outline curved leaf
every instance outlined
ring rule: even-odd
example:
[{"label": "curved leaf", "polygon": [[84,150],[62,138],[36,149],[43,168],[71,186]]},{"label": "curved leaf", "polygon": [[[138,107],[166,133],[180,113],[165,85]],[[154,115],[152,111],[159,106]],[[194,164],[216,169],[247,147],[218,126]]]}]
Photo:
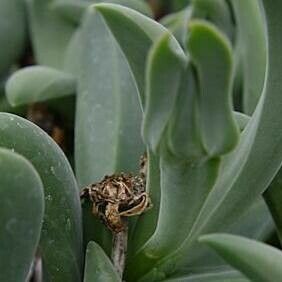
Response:
[{"label": "curved leaf", "polygon": [[81,256],[82,247],[81,214],[80,202],[77,187],[73,173],[69,164],[63,153],[55,143],[45,132],[35,125],[30,122],[12,114],[0,113],[0,146],[14,150],[24,156],[33,164],[40,176],[44,185],[45,201],[45,212],[40,243],[40,248],[43,259],[44,270],[47,281],[79,281],[81,274],[81,265],[82,261]]},{"label": "curved leaf", "polygon": [[65,73],[48,67],[38,66],[34,66],[32,67],[28,67],[20,70],[11,76],[6,85],[6,93],[9,103],[14,106],[22,105],[24,104],[49,100],[47,99],[57,98],[70,95],[75,94],[76,90],[76,82],[75,78],[70,75]]},{"label": "curved leaf", "polygon": [[225,158],[220,177],[208,199],[202,211],[198,220],[196,230],[201,223],[205,230],[214,230],[226,226],[241,214],[243,214],[249,206],[256,198],[260,194],[266,189],[279,168],[281,164],[282,154],[282,146],[280,141],[282,137],[280,114],[280,105],[282,102],[280,92],[281,87],[279,79],[282,67],[282,59],[274,54],[279,54],[282,43],[280,39],[280,26],[276,23],[281,19],[277,10],[282,4],[278,1],[274,1],[270,3],[266,1],[265,5],[267,14],[269,47],[268,54],[268,67],[267,78],[264,91],[255,113],[252,117],[243,133],[242,137],[239,144],[234,152]]},{"label": "curved leaf", "polygon": [[[75,137],[76,174],[81,188],[92,183],[98,182],[106,175],[121,172],[127,172],[136,173],[139,169],[139,159],[145,150],[140,133],[142,114],[138,99],[138,92],[130,70],[124,57],[111,33],[110,33],[101,16],[95,9],[90,8],[83,24],[80,36],[83,45],[87,52],[83,52],[81,59],[82,66],[79,73],[77,103]],[[112,245],[108,230],[98,221],[92,228],[86,227],[92,229],[96,234],[92,240],[98,241],[105,251]]]},{"label": "curved leaf", "polygon": [[[250,208],[241,216],[237,218],[232,222],[230,223],[230,227],[226,228],[226,232],[236,235],[244,236],[249,238],[263,241],[268,240],[274,230],[274,223],[270,213],[266,205],[260,196]],[[180,271],[184,273],[190,273],[192,268],[204,268],[217,265],[222,265],[222,260],[218,260],[218,256],[213,255],[212,251],[200,245],[195,245],[194,249],[190,249],[189,252],[190,255],[185,257],[185,265]]]},{"label": "curved leaf", "polygon": [[29,23],[31,31],[31,39],[37,63],[41,65],[49,66],[58,69],[63,69],[64,58],[65,54],[65,50],[74,31],[75,27],[61,17],[52,10],[51,6],[52,0],[31,0],[27,1],[27,5],[29,17]]},{"label": "curved leaf", "polygon": [[169,2],[172,2],[170,3],[172,11],[176,11],[184,8],[188,5],[190,4],[191,0],[174,0]]},{"label": "curved leaf", "polygon": [[238,62],[239,72],[242,72],[241,76],[243,80],[242,90],[243,108],[245,113],[249,114],[253,113],[261,95],[263,88],[264,80],[266,69],[266,56],[267,48],[265,38],[265,32],[264,19],[259,1],[247,0],[231,0],[230,2],[234,10],[235,19],[237,27],[237,34],[235,51]]},{"label": "curved leaf", "polygon": [[58,0],[51,4],[51,8],[65,18],[71,22],[78,25],[81,21],[86,11],[89,6],[98,3],[112,3],[121,5],[135,10],[148,16],[153,16],[148,6],[145,2],[138,0],[89,0],[85,1],[65,0]]},{"label": "curved leaf", "polygon": [[233,112],[234,117],[241,132],[242,131],[243,131],[247,125],[250,120],[251,117],[240,112]]},{"label": "curved leaf", "polygon": [[191,6],[189,6],[184,10],[176,13],[170,14],[164,17],[160,20],[160,23],[170,30],[181,45],[184,49],[186,49],[185,47],[187,39],[187,30],[188,22],[191,20],[192,10]]},{"label": "curved leaf", "polygon": [[211,247],[229,263],[234,267],[238,269],[253,281],[262,282],[280,281],[282,276],[282,271],[281,267],[282,261],[282,252],[272,247],[262,243],[252,240],[237,236],[224,234],[211,234],[211,235],[200,236],[200,242],[208,244]]},{"label": "curved leaf", "polygon": [[[163,146],[160,152],[161,192],[160,209],[156,231],[143,247],[138,250],[134,258],[130,260],[126,273],[127,279],[134,281],[141,277],[147,282],[165,278],[167,273],[157,270],[159,261],[165,261],[186,239],[200,210],[216,180],[219,166],[219,158],[194,159],[191,156],[194,150],[185,148],[190,141],[187,137],[192,137],[199,148],[201,147],[201,140],[194,131],[197,115],[197,103],[193,103],[193,99],[199,98],[200,102],[200,118],[204,117],[206,123],[202,133],[207,129],[208,115],[211,121],[215,116],[215,120],[211,126],[219,135],[212,135],[210,139],[216,147],[211,149],[211,155],[219,155],[227,152],[236,145],[237,137],[237,127],[234,120],[231,104],[231,80],[232,74],[231,49],[227,40],[216,29],[205,22],[194,21],[190,32],[189,43],[189,48],[193,50],[192,59],[196,59],[200,70],[200,85],[206,92],[201,98],[194,83],[192,71],[181,71],[189,77],[178,77],[174,69],[174,76],[171,75],[169,68],[156,69],[156,73],[161,73],[165,78],[160,86],[162,99],[166,104],[175,104],[175,100],[167,102],[165,97],[177,95],[180,88],[182,103],[178,101],[176,110],[168,116],[159,116],[159,120],[170,118],[174,124],[184,123],[182,127],[176,129],[171,125],[171,139],[176,143],[174,132],[178,130],[178,139],[183,135],[187,135],[181,144],[181,149],[175,147],[180,147],[174,144],[174,150],[178,151],[178,157],[176,157]],[[157,42],[153,48],[152,57],[150,63],[160,60],[165,67],[164,59],[168,56],[165,52],[158,54],[158,48],[165,48]],[[180,80],[178,85],[174,86],[176,94],[165,85],[173,85],[173,78],[178,83],[177,79],[183,79],[184,87],[180,87]],[[149,68],[148,77],[152,76],[152,82],[156,83],[161,81],[158,77],[154,78]],[[146,107],[151,101],[146,95],[145,104],[145,122],[146,120]],[[217,65],[218,76],[214,76],[215,72],[212,68],[213,64]],[[161,102],[157,103],[153,100],[155,109],[160,107]],[[187,116],[181,112],[180,107],[189,112]],[[228,141],[223,141],[216,139],[222,136]],[[170,57],[171,60],[177,61],[177,57]],[[155,91],[149,94],[158,94],[157,87]],[[185,156],[181,155],[180,150],[185,151]],[[189,78],[188,83],[188,88],[184,80]],[[150,271],[149,277],[142,276]],[[134,265],[139,265],[138,269],[134,269]],[[206,97],[209,102],[205,104]],[[208,111],[211,105],[212,111]],[[144,139],[148,143],[152,141]],[[167,71],[169,76],[165,77]],[[163,129],[159,124],[158,128]],[[212,80],[208,81],[210,76]],[[152,121],[147,123],[151,125]],[[166,135],[161,137],[165,139]]]},{"label": "curved leaf", "polygon": [[189,27],[190,31],[187,46],[192,62],[196,67],[199,81],[200,93],[199,103],[200,113],[200,127],[203,140],[203,144],[208,153],[213,156],[226,153],[230,151],[236,146],[239,136],[236,124],[232,114],[232,102],[231,98],[233,67],[232,51],[229,41],[213,26],[205,21],[195,20],[190,22]]},{"label": "curved leaf", "polygon": [[203,147],[199,123],[199,88],[194,70],[190,62],[186,68],[185,72],[183,72],[177,98],[174,105],[174,109],[167,126],[167,142],[168,150],[179,159],[185,159],[192,162],[206,157],[206,153]]},{"label": "curved leaf", "polygon": [[191,4],[192,8],[192,18],[197,19],[201,19],[206,20],[214,24],[220,30],[225,33],[226,36],[232,41],[233,41],[235,29],[233,19],[233,11],[231,11],[230,6],[228,2],[224,0],[193,0]]},{"label": "curved leaf", "polygon": [[193,274],[185,276],[180,276],[173,278],[165,280],[162,281],[165,282],[250,282],[250,280],[246,278],[240,273],[236,271],[232,270],[220,270],[216,271],[199,274]]},{"label": "curved leaf", "polygon": [[38,174],[30,163],[21,156],[8,150],[0,148],[0,196],[2,200],[0,210],[0,239],[1,243],[0,254],[0,263],[1,267],[0,276],[0,281],[14,282],[15,281],[25,281],[34,258],[37,247],[39,241],[43,218],[44,210],[44,203],[43,186]]},{"label": "curved leaf", "polygon": [[187,58],[179,45],[175,43],[175,39],[168,33],[161,37],[161,38],[152,48],[149,55],[146,74],[147,78],[146,85],[147,85],[145,101],[143,127],[143,137],[147,146],[148,144],[153,152],[157,151],[164,133],[165,128],[172,113],[180,85],[181,77],[187,62]]},{"label": "curved leaf", "polygon": [[279,1],[265,1],[268,29],[269,50],[268,51],[268,68],[267,77],[263,94],[254,114],[248,124],[243,133],[239,144],[235,150],[224,158],[217,183],[210,193],[199,214],[189,235],[179,249],[175,250],[174,254],[161,262],[160,261],[158,267],[158,272],[163,273],[174,271],[178,267],[182,265],[186,255],[196,243],[196,240],[199,235],[205,233],[226,230],[234,220],[246,212],[247,209],[268,186],[281,164],[282,156],[282,140],[280,107],[282,103],[281,90],[281,79],[282,59],[279,55],[282,44],[281,33],[282,25],[277,24],[281,19],[279,11],[282,5]]},{"label": "curved leaf", "polygon": [[[155,266],[159,261],[168,256],[178,248],[188,235],[193,221],[202,205],[215,181],[218,170],[219,163],[219,159],[212,159],[206,162],[194,163],[184,160],[179,160],[172,156],[161,156],[160,164],[161,178],[161,195],[160,210],[156,229],[153,235],[129,262],[126,274],[129,281],[135,281],[143,274],[152,269],[154,273],[147,279],[145,276],[144,281],[157,281],[166,278],[165,273],[155,271]],[[138,264],[138,269],[133,266]]]},{"label": "curved leaf", "polygon": [[123,7],[119,5],[109,4],[98,4],[94,6],[96,11],[100,14],[106,23],[107,26],[115,38],[128,62],[135,80],[138,90],[142,106],[144,106],[145,100],[145,74],[146,58],[153,41],[160,37],[166,30],[166,29],[156,22],[149,18],[131,9]]},{"label": "curved leaf", "polygon": [[282,101],[281,90],[282,86],[281,81],[282,57],[279,55],[282,44],[282,28],[280,12],[282,8],[282,3],[277,0],[273,1],[264,1],[268,30],[268,65],[264,90],[255,112],[244,131],[241,137],[239,144],[233,152],[224,157],[218,180],[214,187],[211,191],[194,221],[191,231],[181,246],[165,259],[159,260],[157,264],[152,267],[152,271],[148,273],[143,277],[143,281],[152,281],[157,277],[164,277],[169,273],[174,272],[185,263],[185,258],[191,249],[197,246],[196,241],[199,235],[205,233],[226,230],[234,220],[246,212],[247,209],[268,186],[274,176],[277,172],[281,164],[282,156],[282,136],[281,125],[282,121],[281,110]]},{"label": "curved leaf", "polygon": [[25,47],[25,43],[27,35],[27,31],[26,16],[25,10],[24,1],[20,0],[1,0],[0,5],[0,40],[1,44],[0,61],[0,75],[7,71],[10,66],[19,58]]},{"label": "curved leaf", "polygon": [[282,172],[281,167],[279,171],[273,180],[264,194],[264,197],[270,211],[274,220],[276,228],[280,241],[281,243],[282,241],[282,181]]},{"label": "curved leaf", "polygon": [[84,276],[84,282],[121,282],[121,280],[110,260],[99,245],[94,242],[89,242],[86,252],[86,258]]},{"label": "curved leaf", "polygon": [[100,15],[91,9],[83,26],[84,38],[83,43],[88,52],[84,52],[81,63],[84,67],[80,71],[77,101],[76,134],[76,171],[79,183],[82,188],[90,183],[100,181],[105,175],[123,171],[134,172],[138,170],[139,159],[144,151],[140,134],[141,114],[137,91],[129,69],[114,39],[107,29]]}]

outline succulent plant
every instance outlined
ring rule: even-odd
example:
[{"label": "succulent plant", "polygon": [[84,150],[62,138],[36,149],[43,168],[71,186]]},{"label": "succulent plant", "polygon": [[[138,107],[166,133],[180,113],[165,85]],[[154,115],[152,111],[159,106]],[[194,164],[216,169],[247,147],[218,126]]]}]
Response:
[{"label": "succulent plant", "polygon": [[0,281],[56,281],[60,282],[93,281],[164,281],[168,282],[189,281],[282,281],[282,254],[280,244],[274,234],[275,229],[280,240],[282,235],[281,182],[282,141],[281,88],[282,59],[280,55],[282,26],[280,1],[240,0],[149,1],[154,13],[146,2],[135,0],[90,1],[86,0],[0,0],[0,37],[3,44],[0,57],[0,192],[2,203],[0,210]]}]

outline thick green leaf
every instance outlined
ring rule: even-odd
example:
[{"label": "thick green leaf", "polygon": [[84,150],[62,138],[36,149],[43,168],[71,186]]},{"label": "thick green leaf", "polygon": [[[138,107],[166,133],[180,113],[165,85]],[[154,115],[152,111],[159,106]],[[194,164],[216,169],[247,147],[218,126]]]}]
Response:
[{"label": "thick green leaf", "polygon": [[264,19],[259,1],[247,0],[231,0],[230,2],[233,7],[237,27],[236,50],[235,52],[238,66],[240,74],[243,80],[242,91],[243,108],[246,113],[250,114],[254,111],[262,92],[266,68],[266,54],[267,48],[265,38],[265,32]]},{"label": "thick green leaf", "polygon": [[152,16],[151,12],[148,6],[145,2],[138,0],[89,0],[85,1],[65,0],[58,0],[51,4],[52,9],[68,20],[78,25],[81,21],[85,12],[90,5],[100,3],[112,3],[121,5],[135,10],[148,16]]},{"label": "thick green leaf", "polygon": [[80,72],[77,102],[76,133],[76,172],[81,188],[90,183],[100,181],[105,175],[123,171],[136,172],[139,167],[139,159],[144,151],[140,134],[141,120],[141,110],[138,101],[138,96],[133,78],[124,58],[110,32],[109,33],[105,24],[100,15],[92,9],[89,13],[83,25],[83,45],[88,51],[83,54],[81,63],[83,67]]},{"label": "thick green leaf", "polygon": [[40,250],[43,258],[44,272],[47,281],[79,281],[81,276],[82,253],[81,210],[78,191],[74,176],[70,166],[62,151],[48,135],[38,127],[30,122],[17,116],[5,113],[0,113],[0,146],[14,150],[28,159],[34,166],[38,172],[43,182],[45,195],[45,212],[40,243]]},{"label": "thick green leaf", "polygon": [[198,215],[190,234],[180,248],[175,250],[174,254],[161,262],[157,265],[158,270],[150,274],[153,275],[157,272],[163,273],[175,271],[185,260],[185,258],[194,245],[199,234],[204,233],[226,230],[234,220],[246,212],[247,209],[268,186],[281,164],[282,156],[282,145],[281,141],[282,137],[281,125],[282,121],[280,110],[282,105],[281,84],[282,57],[279,55],[282,44],[281,34],[282,32],[282,25],[278,24],[281,19],[279,11],[282,6],[281,1],[265,1],[268,29],[268,37],[269,43],[267,77],[265,88],[255,112],[244,131],[239,144],[233,152],[225,157],[220,172],[219,178],[215,186],[212,190]]},{"label": "thick green leaf", "polygon": [[281,242],[282,242],[282,171],[281,168],[273,180],[264,194],[264,197],[270,211],[274,220],[277,232]]},{"label": "thick green leaf", "polygon": [[11,76],[6,85],[6,94],[9,101],[11,105],[16,106],[35,102],[44,101],[54,98],[58,98],[70,95],[75,94],[76,90],[76,81],[74,77],[70,75],[65,73],[48,67],[40,66],[32,66],[34,67],[29,67],[19,70],[15,74]]},{"label": "thick green leaf", "polygon": [[5,88],[6,80],[7,80],[6,76],[2,77],[0,75],[0,112],[5,112],[14,113],[20,115],[25,115],[26,113],[26,108],[25,106],[17,107],[12,107],[8,101],[6,96],[5,93]]},{"label": "thick green leaf", "polygon": [[122,51],[127,59],[129,65],[134,76],[135,81],[138,88],[141,104],[144,105],[145,101],[145,68],[147,55],[154,40],[161,36],[167,30],[156,22],[149,18],[131,9],[123,7],[119,5],[109,4],[96,4],[95,8],[105,21],[108,27],[116,39]]},{"label": "thick green leaf", "polygon": [[109,3],[121,5],[132,9],[137,11],[149,17],[152,17],[152,12],[146,0],[97,0],[97,3]]},{"label": "thick green leaf", "polygon": [[240,131],[243,131],[247,125],[250,120],[250,116],[244,114],[240,112],[233,112],[234,117],[237,123],[238,128],[239,126]]},{"label": "thick green leaf", "polygon": [[66,72],[71,74],[77,78],[79,76],[81,63],[81,56],[83,52],[84,54],[84,50],[85,49],[81,48],[81,43],[83,39],[81,37],[83,33],[81,26],[79,26],[74,33],[65,51],[64,70]]},{"label": "thick green leaf", "polygon": [[161,19],[160,23],[170,30],[184,49],[185,49],[186,42],[187,38],[187,28],[189,20],[191,19],[192,11],[191,7],[189,6],[188,8],[182,11],[172,14],[170,14]]},{"label": "thick green leaf", "polygon": [[206,158],[206,153],[203,147],[202,140],[200,133],[199,118],[199,88],[197,84],[195,72],[190,63],[189,63],[186,69],[182,74],[180,86],[178,90],[178,96],[174,105],[174,109],[169,121],[167,128],[167,149],[171,151],[171,153],[180,159],[185,159],[193,162],[202,158]]},{"label": "thick green leaf", "polygon": [[209,272],[200,274],[193,274],[185,276],[178,276],[174,278],[163,280],[163,282],[250,282],[250,280],[246,278],[240,273],[238,271],[230,270],[223,270],[219,269],[214,271]]},{"label": "thick green leaf", "polygon": [[57,0],[52,2],[50,6],[52,11],[53,12],[54,12],[59,16],[70,22],[72,24],[78,25],[81,23],[83,16],[86,11],[88,7],[96,2],[95,0],[91,1],[85,1],[65,0]]},{"label": "thick green leaf", "polygon": [[121,282],[121,280],[112,263],[99,245],[94,242],[90,242],[87,247],[86,254],[86,258],[84,276],[84,282]]},{"label": "thick green leaf", "polygon": [[75,27],[63,18],[53,11],[51,5],[53,1],[51,0],[28,0],[27,4],[29,16],[29,23],[31,31],[31,38],[36,60],[38,64],[53,67],[57,69],[63,69],[64,58],[65,54],[65,50],[74,31]]},{"label": "thick green leaf", "polygon": [[[159,260],[163,260],[177,249],[185,240],[215,181],[218,172],[219,162],[218,158],[201,160],[191,158],[193,149],[185,149],[191,141],[185,138],[188,144],[184,141],[176,145],[176,138],[180,139],[181,133],[191,137],[191,133],[199,148],[202,142],[195,132],[195,124],[197,120],[197,104],[192,102],[199,94],[193,80],[192,70],[183,73],[188,76],[178,77],[171,74],[169,68],[156,69],[156,73],[160,73],[164,76],[168,73],[168,78],[162,79],[153,76],[150,67],[147,76],[155,83],[161,81],[173,86],[172,80],[183,79],[184,85],[180,88],[180,82],[175,87],[176,94],[166,86],[162,90],[162,99],[168,104],[175,104],[175,100],[167,102],[166,96],[178,95],[179,88],[181,100],[177,102],[178,107],[168,118],[163,115],[158,116],[159,120],[171,118],[174,123],[171,128],[171,137],[175,143],[173,149],[180,151],[179,144],[187,154],[186,159],[180,152],[178,158],[169,154],[167,149],[163,146],[159,153],[161,157],[160,165],[161,175],[161,198],[160,209],[157,227],[153,235],[143,247],[138,250],[136,255],[129,263],[126,274],[127,280],[134,281],[152,269],[152,276],[144,277],[144,281],[151,281],[162,279],[167,275],[163,272],[158,272],[155,267]],[[200,71],[200,86],[204,85],[205,97],[200,97],[200,118],[204,116],[207,128],[208,113],[211,119],[215,116],[214,128],[220,136],[226,137],[227,141],[222,142],[215,138],[219,136],[212,135],[214,145],[220,142],[219,146],[210,150],[212,155],[226,153],[236,144],[237,136],[237,128],[233,116],[231,104],[231,78],[232,74],[231,51],[227,41],[216,29],[205,22],[196,21],[191,29],[189,41],[189,48],[193,50],[192,58],[198,64]],[[161,52],[163,46],[157,42],[153,48],[149,63],[166,58],[167,54],[163,52],[157,53],[159,47]],[[145,122],[147,113],[146,108],[151,101],[149,95],[146,95],[145,104]],[[215,72],[212,68],[212,64],[218,65],[216,69],[221,77],[213,76]],[[208,105],[203,103],[207,97],[211,105],[215,105],[210,112]],[[154,102],[154,109],[160,108],[161,98],[159,103]],[[189,111],[188,115],[181,113],[180,107]],[[202,46],[212,46],[208,51],[208,56],[205,52],[206,48]],[[177,57],[173,56],[170,60],[177,63]],[[146,140],[148,144],[155,136],[151,136]],[[173,126],[180,123],[184,124],[178,128]],[[213,80],[214,84],[208,81],[209,75]],[[156,87],[156,91],[148,94],[159,94]],[[174,136],[174,131],[178,131],[178,137]],[[222,125],[222,119],[228,122]],[[134,269],[134,265],[139,265],[138,269]],[[213,100],[219,100],[217,105]],[[189,79],[186,86],[185,79]],[[219,59],[215,58],[216,53]],[[209,98],[213,94],[213,99]],[[202,130],[202,135],[206,130]],[[163,43],[162,38],[159,42]],[[158,128],[162,129],[159,124]]]},{"label": "thick green leaf", "polygon": [[26,31],[26,16],[25,12],[24,1],[20,0],[1,0],[0,5],[0,40],[1,44],[0,61],[0,75],[7,71],[10,66],[18,59],[24,50],[27,32]]},{"label": "thick green leaf", "polygon": [[182,73],[183,73],[187,62],[187,58],[181,48],[176,42],[172,35],[167,33],[155,44],[151,50],[149,55],[146,74],[147,76],[146,86],[147,84],[145,103],[143,126],[143,137],[146,143],[154,153],[157,151],[164,134],[165,129],[173,110],[174,105],[177,98],[178,90],[180,86]]},{"label": "thick green leaf", "polygon": [[232,112],[232,101],[231,97],[232,89],[233,62],[231,46],[226,37],[212,25],[203,21],[195,20],[190,22],[189,27],[190,31],[187,46],[192,62],[196,67],[199,82],[200,92],[199,104],[200,110],[200,127],[203,140],[203,144],[209,155],[215,156],[229,152],[236,146],[238,139],[238,130]]},{"label": "thick green leaf", "polygon": [[281,132],[280,108],[282,101],[280,93],[281,87],[279,78],[282,68],[282,59],[279,55],[282,42],[279,29],[281,26],[276,24],[281,18],[277,10],[277,6],[282,6],[278,0],[270,2],[265,2],[267,15],[269,47],[268,54],[269,59],[266,85],[265,90],[255,113],[249,122],[241,138],[239,145],[234,152],[225,158],[219,180],[210,195],[198,220],[198,224],[206,225],[207,230],[215,230],[228,224],[241,214],[245,212],[246,208],[266,189],[279,168],[281,164],[282,155]]},{"label": "thick green leaf", "polygon": [[222,31],[226,34],[231,41],[233,41],[234,34],[234,30],[233,15],[230,6],[226,0],[193,0],[191,4],[192,8],[192,18],[197,19],[201,19],[206,20],[212,23],[218,27]]},{"label": "thick green leaf", "polygon": [[[198,213],[211,188],[214,184],[218,170],[219,163],[219,159],[212,159],[206,162],[194,163],[168,156],[161,156],[160,166],[161,174],[161,198],[160,209],[157,226],[154,233],[143,248],[139,249],[135,257],[129,261],[127,272],[128,281],[135,281],[143,274],[153,268],[153,276],[144,281],[155,281],[166,278],[165,273],[155,272],[154,266],[162,259],[172,253],[178,248],[188,235],[194,220]],[[138,264],[138,269],[133,266]]]},{"label": "thick green leaf", "polygon": [[[274,223],[270,213],[261,196],[259,198],[246,212],[246,213],[236,219],[225,231],[229,233],[263,241],[268,240],[270,236],[274,230]],[[208,249],[201,245],[195,245],[194,249],[190,249],[189,252],[190,255],[185,257],[185,266],[180,270],[177,271],[185,274],[191,272],[191,269],[198,268],[202,269],[207,267],[214,266],[222,265],[223,261],[213,254],[211,250]]]},{"label": "thick green leaf", "polygon": [[280,281],[282,276],[282,271],[281,267],[282,261],[282,252],[272,247],[262,243],[252,240],[237,236],[224,234],[213,234],[200,237],[200,242],[208,244],[211,247],[229,263],[234,267],[238,269],[252,281],[261,282],[267,282]]},{"label": "thick green leaf", "polygon": [[171,9],[174,11],[176,11],[184,8],[190,4],[191,0],[172,0],[170,1]]},{"label": "thick green leaf", "polygon": [[[26,107],[17,107],[15,108],[11,106],[6,97],[3,90],[3,92],[4,93],[0,93],[0,112],[6,112],[13,113],[19,115],[25,115],[26,113]],[[0,91],[1,92],[1,89]]]},{"label": "thick green leaf", "polygon": [[[76,124],[75,134],[76,174],[81,188],[88,184],[100,181],[106,175],[121,172],[127,172],[136,173],[139,169],[139,160],[145,149],[143,145],[140,132],[142,114],[138,99],[138,92],[133,78],[124,56],[101,16],[95,9],[91,8],[85,19],[80,36],[82,44],[87,51],[82,53],[78,85]],[[108,250],[111,243],[109,232],[99,221],[91,228],[96,234],[93,240],[98,241],[105,251]]]},{"label": "thick green leaf", "polygon": [[269,45],[268,50],[268,66],[266,76],[265,88],[255,112],[244,131],[242,135],[238,146],[232,153],[224,157],[218,180],[213,189],[212,189],[194,221],[190,233],[180,247],[175,249],[174,253],[159,261],[154,265],[149,273],[141,279],[144,281],[153,281],[157,278],[164,277],[169,273],[174,272],[185,263],[185,258],[196,245],[196,241],[199,235],[205,233],[223,231],[227,229],[234,220],[246,212],[247,209],[268,186],[281,165],[282,155],[282,136],[281,125],[282,121],[281,110],[282,105],[281,84],[282,57],[280,55],[282,40],[281,36],[282,32],[281,15],[282,3],[277,0],[273,1],[265,1]]},{"label": "thick green leaf", "polygon": [[260,196],[246,212],[240,217],[231,224],[227,231],[233,234],[235,234],[258,240],[267,240],[272,232],[274,231],[274,223],[270,213],[266,205],[261,196]]},{"label": "thick green leaf", "polygon": [[10,282],[21,281],[25,281],[34,258],[37,247],[39,241],[43,218],[44,210],[44,203],[43,186],[38,174],[32,165],[25,159],[21,156],[9,150],[0,148],[0,196],[1,200],[0,215],[0,240],[1,244],[0,253],[0,263],[1,267],[0,276],[0,281]]}]

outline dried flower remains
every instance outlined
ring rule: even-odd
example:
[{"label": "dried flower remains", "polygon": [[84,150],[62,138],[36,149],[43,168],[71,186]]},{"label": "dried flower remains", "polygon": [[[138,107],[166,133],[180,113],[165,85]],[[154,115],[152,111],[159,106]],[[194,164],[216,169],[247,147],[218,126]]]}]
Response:
[{"label": "dried flower remains", "polygon": [[126,227],[123,217],[128,217],[142,214],[145,211],[151,206],[149,197],[145,190],[145,185],[146,183],[144,169],[144,157],[141,161],[141,168],[140,173],[136,176],[124,173],[111,175],[112,176],[105,176],[101,182],[87,186],[81,193],[81,198],[90,200],[93,205],[92,210],[93,214],[98,216],[112,232],[117,233],[123,231]]}]

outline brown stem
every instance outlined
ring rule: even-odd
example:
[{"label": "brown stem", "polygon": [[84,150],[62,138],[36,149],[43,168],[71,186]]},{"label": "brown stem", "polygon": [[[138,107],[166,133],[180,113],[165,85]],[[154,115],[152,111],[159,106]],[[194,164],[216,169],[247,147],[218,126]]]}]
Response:
[{"label": "brown stem", "polygon": [[126,254],[127,250],[128,232],[127,223],[126,226],[122,232],[116,233],[113,234],[113,239],[112,256],[112,260],[113,264],[121,278],[122,278],[125,265]]}]

